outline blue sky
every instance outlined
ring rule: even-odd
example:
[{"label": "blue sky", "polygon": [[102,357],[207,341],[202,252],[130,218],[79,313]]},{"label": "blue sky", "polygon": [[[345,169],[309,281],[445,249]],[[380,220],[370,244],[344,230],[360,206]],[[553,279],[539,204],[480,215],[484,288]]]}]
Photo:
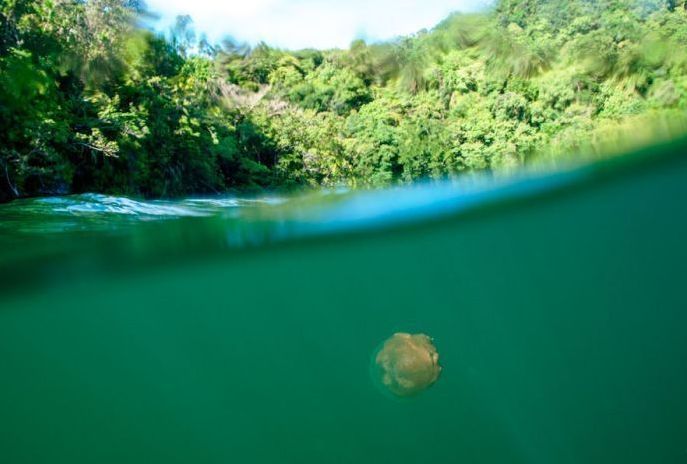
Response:
[{"label": "blue sky", "polygon": [[193,17],[196,30],[205,33],[213,42],[227,36],[252,43],[264,41],[271,45],[290,49],[347,47],[353,39],[381,40],[412,33],[424,28],[430,28],[453,11],[469,12],[484,8],[489,0],[147,0],[148,8],[160,15],[159,27],[169,25],[178,14],[188,14]]}]

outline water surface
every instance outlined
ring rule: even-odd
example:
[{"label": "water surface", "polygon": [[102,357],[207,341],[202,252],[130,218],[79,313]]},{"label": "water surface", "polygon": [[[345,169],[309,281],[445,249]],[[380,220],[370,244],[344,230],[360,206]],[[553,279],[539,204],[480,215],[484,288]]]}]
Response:
[{"label": "water surface", "polygon": [[[93,196],[28,201],[1,206],[0,261],[0,449],[10,463],[232,462],[271,463],[559,463],[684,463],[687,459],[687,293],[683,292],[687,276],[686,144],[677,142],[605,164],[584,166],[569,171],[360,193],[329,193],[312,198],[247,200],[219,199],[149,202]],[[380,392],[370,374],[370,360],[381,343],[397,332],[430,334],[441,356],[442,374],[434,386],[409,401],[395,401]]]}]

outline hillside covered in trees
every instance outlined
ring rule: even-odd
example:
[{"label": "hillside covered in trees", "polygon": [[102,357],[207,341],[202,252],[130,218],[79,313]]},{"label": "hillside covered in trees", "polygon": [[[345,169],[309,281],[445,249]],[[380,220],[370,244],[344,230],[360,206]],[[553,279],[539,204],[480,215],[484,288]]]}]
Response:
[{"label": "hillside covered in trees", "polygon": [[624,126],[646,127],[656,121],[681,120],[687,108],[687,11],[684,0],[500,0],[490,12],[473,15],[453,15],[432,29],[385,43],[354,42],[348,50],[285,51],[262,45],[251,47],[229,42],[215,46],[194,34],[190,17],[181,17],[170,34],[160,35],[144,28],[145,6],[133,0],[7,0],[0,4],[0,200],[33,195],[97,192],[155,197],[224,192],[229,189],[313,186],[380,186],[426,178],[441,178],[472,170],[512,169],[540,155],[559,156],[584,152],[602,152]]}]

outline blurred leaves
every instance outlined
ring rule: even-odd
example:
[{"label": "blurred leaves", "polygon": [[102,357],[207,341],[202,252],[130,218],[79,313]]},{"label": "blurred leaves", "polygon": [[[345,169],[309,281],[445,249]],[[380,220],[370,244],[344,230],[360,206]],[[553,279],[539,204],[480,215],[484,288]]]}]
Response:
[{"label": "blurred leaves", "polygon": [[191,17],[181,16],[166,36],[140,28],[141,18],[148,16],[141,2],[129,0],[7,0],[0,4],[0,187],[0,200],[26,195],[90,191],[149,196],[171,196],[241,189],[311,186],[379,186],[425,178],[440,178],[468,171],[486,169],[508,172],[547,153],[559,160],[580,151],[603,157],[652,139],[680,133],[687,102],[687,16],[684,0],[499,0],[491,13],[469,15],[453,14],[432,29],[381,43],[353,42],[348,50],[281,50],[262,44],[251,46],[229,39],[214,45],[195,32]]}]

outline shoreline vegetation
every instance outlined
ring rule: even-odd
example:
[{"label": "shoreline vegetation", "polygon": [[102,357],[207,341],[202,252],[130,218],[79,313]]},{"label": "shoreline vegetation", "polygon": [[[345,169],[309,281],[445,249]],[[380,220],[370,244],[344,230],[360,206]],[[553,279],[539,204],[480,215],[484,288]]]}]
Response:
[{"label": "shoreline vegetation", "polygon": [[685,0],[499,0],[491,10],[480,14],[452,15],[432,29],[383,43],[353,42],[349,50],[281,50],[262,44],[252,47],[231,42],[213,45],[194,32],[191,17],[180,17],[168,35],[157,34],[141,26],[148,12],[137,0],[9,0],[0,4],[0,202],[22,197],[90,192],[151,198],[225,193],[231,191],[287,190],[314,187],[377,187],[482,170],[510,170],[537,160],[558,160],[608,156],[637,145],[687,132],[687,6]]}]

